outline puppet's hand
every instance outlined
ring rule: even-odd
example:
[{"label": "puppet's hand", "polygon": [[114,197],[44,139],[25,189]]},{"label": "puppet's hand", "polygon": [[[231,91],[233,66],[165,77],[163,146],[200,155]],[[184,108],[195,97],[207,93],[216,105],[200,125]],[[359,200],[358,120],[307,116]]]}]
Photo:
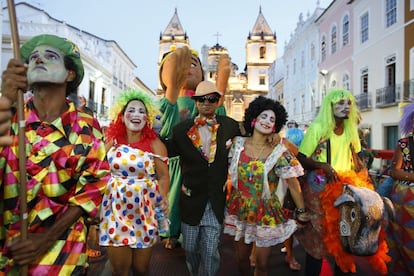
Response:
[{"label": "puppet's hand", "polygon": [[226,91],[229,77],[230,76],[231,64],[229,56],[227,54],[223,54],[221,55],[220,55],[217,67],[217,77],[216,84],[218,91],[222,92],[224,96]]}]

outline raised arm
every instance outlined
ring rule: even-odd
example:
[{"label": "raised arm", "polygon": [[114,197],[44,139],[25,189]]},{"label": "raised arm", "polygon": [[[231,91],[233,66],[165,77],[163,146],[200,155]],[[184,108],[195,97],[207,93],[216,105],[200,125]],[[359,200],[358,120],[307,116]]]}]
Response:
[{"label": "raised arm", "polygon": [[217,69],[217,75],[216,84],[217,90],[224,94],[223,95],[220,99],[219,104],[219,106],[223,105],[225,97],[224,97],[226,92],[231,68],[230,69],[231,64],[229,56],[226,54],[222,54],[219,58]]}]

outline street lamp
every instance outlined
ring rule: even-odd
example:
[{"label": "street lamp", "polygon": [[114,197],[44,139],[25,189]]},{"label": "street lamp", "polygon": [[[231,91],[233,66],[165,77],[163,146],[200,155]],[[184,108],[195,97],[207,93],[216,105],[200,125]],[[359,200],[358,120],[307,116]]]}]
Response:
[{"label": "street lamp", "polygon": [[329,72],[327,71],[329,70],[323,69],[318,72],[323,76],[324,80],[324,87],[323,91],[322,98],[326,95],[327,89],[327,77]]},{"label": "street lamp", "polygon": [[323,76],[325,77],[328,73],[328,70],[324,69],[322,69],[322,71],[321,69],[319,73]]}]

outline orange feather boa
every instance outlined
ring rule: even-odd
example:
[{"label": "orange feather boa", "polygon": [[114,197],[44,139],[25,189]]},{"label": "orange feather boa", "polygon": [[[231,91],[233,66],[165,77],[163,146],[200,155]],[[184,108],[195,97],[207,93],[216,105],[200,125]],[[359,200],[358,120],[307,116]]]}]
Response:
[{"label": "orange feather boa", "polygon": [[[327,249],[328,253],[334,257],[336,262],[343,272],[356,272],[355,260],[355,256],[343,250],[340,240],[339,222],[340,218],[340,212],[338,208],[334,207],[334,203],[338,197],[343,193],[343,183],[348,183],[357,187],[365,187],[374,190],[373,185],[368,180],[366,172],[356,173],[353,171],[346,172],[338,173],[341,180],[335,183],[330,183],[326,185],[324,190],[320,194],[321,208],[324,213],[324,217],[322,221],[323,231],[323,241]],[[392,259],[387,255],[388,251],[388,247],[385,239],[384,222],[379,237],[379,246],[377,252],[371,256],[365,256],[373,268],[383,275],[387,274],[387,269],[386,262],[388,262]]]}]

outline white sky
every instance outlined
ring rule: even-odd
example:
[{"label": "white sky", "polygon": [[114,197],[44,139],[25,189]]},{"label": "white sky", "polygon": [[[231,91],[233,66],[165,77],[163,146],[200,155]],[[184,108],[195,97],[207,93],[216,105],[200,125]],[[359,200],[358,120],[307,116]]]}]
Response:
[{"label": "white sky", "polygon": [[[278,56],[283,55],[284,44],[288,41],[296,26],[300,13],[304,13],[302,18],[307,19],[307,13],[312,14],[316,7],[317,0],[212,0],[206,1],[186,0],[31,0],[25,0],[30,4],[46,11],[51,17],[65,21],[71,25],[105,39],[116,41],[123,50],[137,66],[136,75],[150,88],[156,90],[158,78],[157,66],[160,33],[163,32],[177,8],[179,19],[190,40],[191,47],[201,52],[201,47],[205,44],[211,47],[217,43],[216,32],[220,33],[218,40],[219,44],[228,49],[232,61],[238,65],[240,71],[245,67],[245,44],[249,33],[253,28],[261,6],[263,14],[272,30],[276,33],[278,41]],[[327,8],[332,0],[319,0],[321,8]]]}]

